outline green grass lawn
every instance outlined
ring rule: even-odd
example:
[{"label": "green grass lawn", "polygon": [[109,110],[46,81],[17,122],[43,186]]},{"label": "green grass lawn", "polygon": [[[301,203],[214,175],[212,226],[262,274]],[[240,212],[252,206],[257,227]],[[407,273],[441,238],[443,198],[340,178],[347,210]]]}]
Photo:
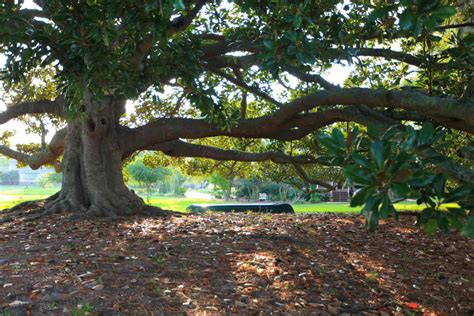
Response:
[{"label": "green grass lawn", "polygon": [[35,200],[45,198],[59,191],[59,187],[51,188],[44,188],[33,186],[0,186],[0,210],[11,207],[21,202],[31,200]]},{"label": "green grass lawn", "polygon": [[[53,194],[59,190],[59,187],[53,188],[27,187],[20,186],[0,186],[0,210],[7,208],[24,201],[44,198]],[[219,200],[213,200],[194,198],[165,197],[153,196],[150,200],[150,204],[175,211],[185,212],[187,207],[191,204],[217,204],[226,202]],[[318,203],[316,204],[291,204],[296,212],[300,213],[323,212],[359,212],[360,208],[351,208],[348,203]],[[419,206],[412,202],[402,202],[395,205],[398,211],[408,210],[413,211],[423,209],[423,206]],[[454,208],[456,205],[452,205]]]}]

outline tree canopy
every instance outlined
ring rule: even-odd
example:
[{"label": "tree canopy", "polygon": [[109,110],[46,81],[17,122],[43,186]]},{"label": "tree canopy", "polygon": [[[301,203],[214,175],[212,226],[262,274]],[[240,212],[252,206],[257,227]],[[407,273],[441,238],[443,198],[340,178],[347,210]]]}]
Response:
[{"label": "tree canopy", "polygon": [[[78,217],[123,215],[158,212],[147,207],[123,184],[121,163],[139,150],[155,150],[172,157],[195,157],[226,161],[269,161],[292,166],[306,183],[328,184],[308,176],[305,167],[316,164],[342,168],[348,181],[361,189],[352,204],[363,204],[370,228],[375,227],[379,217],[396,216],[388,196],[389,190],[404,198],[415,198],[428,206],[419,222],[446,230],[451,226],[473,235],[474,220],[467,212],[473,208],[473,182],[474,81],[473,76],[474,55],[473,10],[470,1],[439,0],[361,1],[316,0],[292,1],[147,0],[137,1],[90,0],[82,1],[35,0],[32,7],[19,0],[0,3],[0,50],[7,57],[2,79],[11,105],[0,116],[0,124],[27,115],[51,116],[64,122],[46,146],[12,149],[3,135],[0,153],[36,168],[44,164],[60,165],[64,175],[61,193],[45,205],[48,212],[72,211]],[[52,76],[48,94],[28,93],[28,78],[40,69],[50,69]],[[352,68],[351,76],[340,87],[324,75],[336,63]],[[259,140],[254,148],[223,147],[221,142],[205,141],[213,137]],[[443,209],[442,205],[446,201],[458,203],[462,208]],[[125,115],[126,104],[130,104],[134,111]]]}]

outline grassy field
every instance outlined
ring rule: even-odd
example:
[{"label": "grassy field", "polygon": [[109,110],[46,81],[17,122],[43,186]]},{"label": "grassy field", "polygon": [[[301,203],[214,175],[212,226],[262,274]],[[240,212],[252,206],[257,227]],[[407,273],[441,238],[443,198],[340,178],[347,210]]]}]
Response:
[{"label": "grassy field", "polygon": [[[0,186],[0,210],[7,208],[24,201],[44,198],[58,191],[60,188],[43,188],[35,187],[13,186]],[[223,203],[223,201],[206,199],[192,198],[165,197],[153,196],[150,200],[150,204],[162,207],[163,208],[182,212],[186,212],[186,207],[192,204],[212,204]],[[291,204],[296,212],[304,213],[317,212],[359,212],[360,208],[352,208],[346,203],[318,203],[316,204]],[[419,206],[412,202],[403,202],[396,205],[397,210],[403,211],[404,210],[421,210],[424,206]]]}]

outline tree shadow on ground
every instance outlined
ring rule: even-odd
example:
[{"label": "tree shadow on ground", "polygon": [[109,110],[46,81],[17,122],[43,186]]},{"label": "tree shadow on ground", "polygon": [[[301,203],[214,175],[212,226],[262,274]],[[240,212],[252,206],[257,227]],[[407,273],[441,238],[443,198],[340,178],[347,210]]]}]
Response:
[{"label": "tree shadow on ground", "polygon": [[472,287],[472,242],[454,234],[430,237],[411,227],[407,220],[383,223],[377,234],[367,234],[359,216],[337,214],[289,215],[223,214],[166,219],[135,218],[111,222],[106,220],[75,222],[54,226],[58,217],[50,217],[35,223],[20,223],[2,226],[0,257],[8,260],[0,265],[1,273],[0,301],[6,310],[16,313],[31,311],[42,314],[66,313],[78,309],[78,305],[93,306],[97,314],[152,314],[160,312],[231,312],[238,313],[279,312],[382,313],[401,312],[409,310],[467,313],[474,308],[469,292]]}]

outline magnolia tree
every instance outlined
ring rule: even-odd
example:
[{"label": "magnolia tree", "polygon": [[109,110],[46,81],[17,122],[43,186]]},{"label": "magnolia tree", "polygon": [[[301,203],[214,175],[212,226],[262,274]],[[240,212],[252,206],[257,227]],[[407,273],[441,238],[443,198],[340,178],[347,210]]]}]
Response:
[{"label": "magnolia tree", "polygon": [[[79,1],[35,0],[27,3],[11,0],[0,3],[0,48],[6,59],[2,78],[6,89],[17,87],[6,110],[0,114],[0,124],[26,116],[47,116],[61,119],[65,124],[45,146],[11,148],[3,144],[0,153],[35,168],[48,163],[58,166],[63,172],[62,190],[44,204],[45,213],[72,212],[78,217],[127,215],[141,213],[165,214],[160,209],[148,207],[124,185],[122,173],[122,162],[139,150],[160,151],[172,157],[196,157],[235,161],[269,161],[295,165],[301,172],[306,164],[321,163],[344,168],[346,177],[363,192],[356,195],[355,204],[363,204],[372,228],[380,216],[396,215],[387,192],[392,191],[402,197],[414,197],[427,205],[425,223],[445,229],[450,225],[472,232],[473,221],[467,223],[468,196],[472,197],[472,133],[474,129],[474,103],[472,9],[468,1],[430,0],[368,1],[309,0],[295,2],[289,1],[150,0],[134,1],[91,0]],[[54,70],[54,91],[48,98],[18,98],[18,89],[31,73],[46,68]],[[222,148],[196,140],[218,136],[232,138],[264,139],[270,149],[253,152]],[[350,65],[354,71],[343,86],[334,85],[323,73],[335,63]],[[307,150],[288,150],[288,146],[271,146],[276,143],[296,142],[301,139],[312,144]],[[445,199],[465,206],[449,212],[440,206]],[[320,133],[336,122],[346,122],[329,135]],[[132,115],[124,117],[127,100],[135,108]]]}]

